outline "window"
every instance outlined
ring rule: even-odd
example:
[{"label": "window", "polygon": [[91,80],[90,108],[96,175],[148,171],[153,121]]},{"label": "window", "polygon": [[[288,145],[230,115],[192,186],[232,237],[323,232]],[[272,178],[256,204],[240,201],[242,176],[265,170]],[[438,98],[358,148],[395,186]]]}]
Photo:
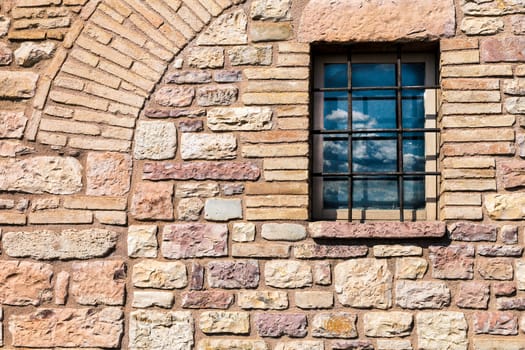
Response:
[{"label": "window", "polygon": [[436,71],[436,56],[434,51],[410,51],[398,45],[391,50],[363,49],[358,47],[344,48],[344,54],[318,54],[314,56],[312,144],[314,156],[312,170],[312,219],[360,220],[431,220],[436,218],[437,205],[438,177],[437,159],[438,131],[436,123],[436,110],[438,94]]}]

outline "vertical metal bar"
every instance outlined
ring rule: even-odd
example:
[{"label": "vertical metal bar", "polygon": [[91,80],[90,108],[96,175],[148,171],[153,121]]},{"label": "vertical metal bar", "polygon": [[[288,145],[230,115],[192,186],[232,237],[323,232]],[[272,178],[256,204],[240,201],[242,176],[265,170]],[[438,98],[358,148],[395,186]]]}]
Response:
[{"label": "vertical metal bar", "polygon": [[396,109],[397,137],[397,169],[399,173],[398,178],[398,192],[400,216],[400,221],[404,222],[404,178],[403,174],[404,170],[403,157],[403,132],[402,109],[402,73],[401,50],[401,46],[397,46],[396,74],[396,86],[397,84],[396,95],[397,100]]},{"label": "vertical metal bar", "polygon": [[352,154],[353,150],[352,139],[353,134],[352,133],[353,128],[352,125],[353,121],[352,102],[352,77],[351,56],[352,54],[351,47],[349,47],[347,53],[347,69],[348,89],[347,102],[348,106],[347,119],[348,127],[346,128],[350,131],[348,134],[348,166],[349,170],[348,183],[348,221],[352,222],[353,200],[353,159]]}]

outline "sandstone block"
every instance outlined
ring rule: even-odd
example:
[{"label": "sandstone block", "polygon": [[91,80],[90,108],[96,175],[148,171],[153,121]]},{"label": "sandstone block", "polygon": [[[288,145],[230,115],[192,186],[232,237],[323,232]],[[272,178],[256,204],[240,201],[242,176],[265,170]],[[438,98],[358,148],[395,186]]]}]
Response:
[{"label": "sandstone block", "polygon": [[470,35],[492,35],[502,31],[504,28],[504,23],[501,19],[497,18],[492,18],[484,17],[486,18],[474,17],[468,17],[464,18],[461,24],[461,29],[465,34]]},{"label": "sandstone block", "polygon": [[245,309],[262,309],[266,310],[269,309],[282,310],[287,309],[289,304],[288,297],[286,292],[276,291],[239,291],[238,298],[238,304],[240,308]]},{"label": "sandstone block", "polygon": [[231,134],[203,134],[183,133],[181,137],[181,155],[183,160],[202,159],[216,160],[225,159],[231,159],[236,157],[237,142],[235,136]]},{"label": "sandstone block", "polygon": [[228,199],[210,198],[206,200],[204,210],[204,217],[206,220],[217,221],[228,221],[234,219],[243,219],[242,206],[242,199]]},{"label": "sandstone block", "polygon": [[272,261],[267,261],[264,268],[264,273],[266,284],[273,287],[280,288],[298,288],[311,286],[313,281],[311,266],[306,263],[295,261],[283,261],[276,260]]},{"label": "sandstone block", "polygon": [[260,169],[255,163],[249,162],[235,162],[185,162],[145,163],[144,168],[143,179],[154,180],[165,180],[169,179],[180,180],[243,180],[253,181],[258,179],[260,175]]},{"label": "sandstone block", "polygon": [[274,23],[256,22],[252,22],[250,30],[250,35],[252,42],[261,42],[288,40],[293,34],[292,26],[288,23]]},{"label": "sandstone block", "polygon": [[31,213],[29,215],[29,223],[32,224],[93,224],[93,214],[91,211],[83,210],[71,210],[57,209],[55,210],[48,210]]},{"label": "sandstone block", "polygon": [[126,267],[123,261],[107,261],[100,261],[76,263],[72,263],[71,282],[71,295],[78,304],[85,305],[124,305],[125,298]]},{"label": "sandstone block", "polygon": [[19,48],[14,51],[15,61],[17,65],[25,67],[30,67],[34,65],[42,60],[51,58],[56,48],[55,44],[52,42],[46,42],[38,44],[34,42],[23,42]]},{"label": "sandstone block", "polygon": [[290,246],[282,244],[256,243],[252,243],[248,244],[233,244],[231,253],[233,257],[258,258],[288,258],[290,255]]},{"label": "sandstone block", "polygon": [[325,261],[321,261],[314,264],[313,269],[313,273],[314,283],[318,285],[330,285],[331,283],[331,266],[329,262]]},{"label": "sandstone block", "polygon": [[240,46],[234,47],[228,50],[228,55],[230,62],[233,66],[246,65],[270,65],[272,61],[272,46],[268,45],[263,46]]},{"label": "sandstone block", "polygon": [[217,18],[197,39],[197,45],[231,45],[246,44],[248,41],[246,29],[247,27],[247,17],[245,13],[242,9],[237,9],[239,10],[224,14]]},{"label": "sandstone block", "polygon": [[242,80],[242,71],[238,70],[226,70],[222,71],[218,71],[214,73],[214,81],[220,83],[227,83],[238,82]]},{"label": "sandstone block", "polygon": [[368,247],[363,245],[350,246],[348,245],[325,245],[312,243],[312,244],[307,243],[303,244],[298,244],[294,245],[294,253],[295,257],[300,259],[323,258],[348,258],[363,257],[367,255],[368,251]]},{"label": "sandstone block", "polygon": [[497,226],[493,225],[485,224],[477,224],[470,222],[455,222],[447,228],[450,233],[450,238],[454,240],[465,241],[496,241],[497,235]]},{"label": "sandstone block", "polygon": [[52,290],[51,280],[53,273],[52,265],[40,263],[33,263],[26,261],[3,261],[0,265],[0,303],[6,305],[24,306],[29,305],[37,306],[47,301],[50,301],[52,297]]},{"label": "sandstone block", "polygon": [[497,283],[494,283],[492,288],[494,292],[494,295],[498,297],[503,296],[511,296],[515,294],[517,289],[515,283],[511,282],[501,282]]},{"label": "sandstone block", "polygon": [[400,223],[396,222],[366,223],[338,222],[319,221],[310,223],[308,228],[311,238],[405,238],[428,237],[441,237],[445,234],[446,228],[444,223],[440,222],[406,222]]},{"label": "sandstone block", "polygon": [[478,255],[492,257],[518,257],[522,256],[524,248],[519,246],[499,245],[480,245],[478,249]]},{"label": "sandstone block", "polygon": [[145,260],[138,263],[133,266],[132,279],[133,285],[137,287],[144,288],[170,289],[183,288],[187,286],[188,282],[186,268],[184,264],[180,262],[164,262],[148,260]]},{"label": "sandstone block", "polygon": [[515,262],[516,268],[516,272],[517,286],[518,290],[525,290],[525,260],[516,260]]},{"label": "sandstone block", "polygon": [[377,345],[377,350],[413,350],[412,344],[411,344],[410,340],[406,340],[378,339],[376,343]]},{"label": "sandstone block", "polygon": [[500,230],[501,236],[503,243],[508,244],[516,244],[518,241],[518,227],[514,225],[503,225]]},{"label": "sandstone block", "polygon": [[182,294],[182,302],[181,304],[183,308],[198,309],[227,309],[233,304],[234,300],[234,295],[228,292],[214,290],[212,291],[195,291],[187,292]]},{"label": "sandstone block", "polygon": [[176,190],[175,196],[179,198],[200,197],[213,197],[219,194],[219,186],[217,183],[187,182],[185,183],[181,183],[177,185]]},{"label": "sandstone block", "polygon": [[525,94],[525,79],[515,79],[513,80],[508,80],[504,82],[504,88],[503,90],[505,94],[512,95],[516,95],[520,96]]},{"label": "sandstone block", "polygon": [[207,83],[211,82],[212,76],[210,72],[206,71],[194,70],[196,71],[180,71],[169,73],[165,79],[166,83],[185,84],[198,84]]},{"label": "sandstone block", "polygon": [[119,348],[124,329],[124,316],[122,311],[117,308],[94,309],[90,308],[75,309],[71,308],[53,309],[45,309],[41,308],[30,313],[13,315],[9,320],[9,330],[12,335],[12,345],[16,347],[60,347]]},{"label": "sandstone block", "polygon": [[252,3],[251,8],[250,15],[252,19],[259,20],[286,21],[291,19],[290,9],[291,9],[291,0],[257,0]]},{"label": "sandstone block", "polygon": [[396,278],[401,279],[418,279],[423,278],[428,268],[428,262],[423,258],[413,258],[408,257],[400,259],[396,259]]},{"label": "sandstone block", "polygon": [[19,139],[22,138],[26,125],[28,120],[23,111],[0,111],[0,138],[15,138]]},{"label": "sandstone block", "polygon": [[33,97],[35,94],[37,82],[39,78],[39,75],[31,72],[19,71],[0,71],[0,98],[15,99],[27,99]]},{"label": "sandstone block", "polygon": [[386,309],[392,306],[392,275],[388,268],[386,261],[365,258],[361,259],[350,260],[336,265],[334,271],[334,275],[335,291],[341,304],[348,306],[361,308],[376,307],[374,308]]},{"label": "sandstone block", "polygon": [[45,260],[59,259],[63,260],[76,259],[86,259],[105,256],[116,247],[118,236],[116,232],[103,229],[92,228],[82,230],[72,229],[68,229],[61,231],[42,230],[29,232],[7,232],[2,235],[2,246],[8,256],[21,258],[24,257],[29,257],[34,259]]},{"label": "sandstone block", "polygon": [[174,123],[157,121],[139,121],[136,131],[134,147],[134,157],[137,159],[151,159],[160,160],[173,158],[175,154],[177,142],[177,135]]},{"label": "sandstone block", "polygon": [[236,312],[214,311],[202,312],[199,319],[199,327],[204,333],[209,334],[225,333],[230,334],[249,334],[250,326],[249,314],[245,312]]},{"label": "sandstone block", "polygon": [[193,337],[194,328],[193,319],[190,312],[175,311],[162,312],[149,310],[132,311],[130,315],[129,336],[129,348],[136,350],[156,349],[161,350],[175,349],[184,350],[192,350],[194,342]]},{"label": "sandstone block", "polygon": [[[61,157],[41,156],[22,159],[8,159],[0,160],[0,190],[12,192],[22,192],[38,194],[44,193],[59,194],[72,194],[82,190],[82,167],[77,159],[70,157]],[[40,175],[45,173],[45,176]]]},{"label": "sandstone block", "polygon": [[9,46],[5,43],[0,43],[0,66],[6,66],[12,63],[13,53]]},{"label": "sandstone block", "polygon": [[511,312],[475,312],[473,321],[475,334],[507,335],[518,335],[518,318]]},{"label": "sandstone block", "polygon": [[260,274],[258,262],[254,260],[219,261],[208,263],[207,274],[208,285],[213,288],[237,289],[240,288],[258,288]]},{"label": "sandstone block", "polygon": [[463,245],[451,245],[446,247],[442,246],[429,246],[429,256],[432,263],[432,275],[434,278],[447,279],[472,279],[474,271],[474,247]]},{"label": "sandstone block", "polygon": [[522,311],[525,310],[525,298],[523,297],[501,297],[503,298],[498,298],[496,301],[498,310],[518,310]]},{"label": "sandstone block", "polygon": [[198,263],[193,262],[192,265],[191,271],[190,286],[190,290],[202,290],[204,286],[204,266]]},{"label": "sandstone block", "polygon": [[182,107],[189,106],[192,102],[194,98],[195,94],[195,90],[193,87],[177,86],[164,86],[159,89],[155,94],[154,98],[156,103],[162,106],[171,107]]},{"label": "sandstone block", "polygon": [[187,61],[190,67],[198,68],[202,69],[209,68],[222,68],[224,65],[224,49],[217,47],[197,47],[189,50],[188,52]]},{"label": "sandstone block", "polygon": [[489,38],[481,40],[480,47],[481,58],[483,62],[517,62],[525,61],[525,54],[524,50],[525,46],[525,38],[514,36],[516,37],[496,38]]},{"label": "sandstone block", "polygon": [[198,89],[196,99],[198,106],[225,106],[233,104],[237,100],[238,92],[238,87],[233,86],[222,85],[224,86],[206,86]]},{"label": "sandstone block", "polygon": [[229,108],[212,108],[207,111],[207,124],[211,131],[230,131],[237,130],[241,131],[264,130],[271,129],[272,125],[272,112],[270,108],[262,107],[233,107]]},{"label": "sandstone block", "polygon": [[132,200],[131,209],[131,215],[139,220],[171,220],[173,217],[173,205],[172,201],[173,193],[173,185],[169,183],[157,183],[141,182],[136,185]]},{"label": "sandstone block", "polygon": [[265,342],[261,340],[250,340],[228,339],[222,339],[218,338],[214,339],[209,338],[200,340],[198,345],[197,350],[206,350],[210,349],[219,350],[229,350],[233,349],[252,350],[268,350],[269,348]]},{"label": "sandstone block", "polygon": [[488,305],[490,293],[490,288],[488,283],[482,282],[462,282],[459,286],[458,292],[456,296],[456,305],[461,308],[482,309],[486,309]]},{"label": "sandstone block", "polygon": [[187,223],[189,224],[174,224],[166,225],[163,231],[161,251],[164,257],[170,259],[192,258],[199,257],[217,257],[227,255],[227,247],[228,229],[226,225],[220,224]]},{"label": "sandstone block", "polygon": [[446,284],[444,282],[424,281],[398,281],[396,284],[396,304],[402,308],[415,309],[424,309],[426,308],[439,309],[449,305],[451,296],[450,291]]},{"label": "sandstone block", "polygon": [[322,350],[324,349],[324,345],[322,341],[313,341],[309,340],[305,341],[299,341],[295,340],[297,341],[288,341],[278,342],[275,346],[274,350]]},{"label": "sandstone block", "polygon": [[511,280],[514,275],[514,271],[511,260],[507,259],[497,258],[493,258],[489,259],[482,259],[478,260],[478,271],[482,278],[489,280]]},{"label": "sandstone block", "polygon": [[148,308],[156,306],[169,309],[173,306],[174,302],[174,298],[173,293],[169,292],[147,291],[133,291],[133,298],[132,307],[137,308]]},{"label": "sandstone block", "polygon": [[517,220],[522,219],[525,215],[522,208],[525,204],[525,196],[520,193],[508,193],[504,194],[487,194],[485,197],[485,207],[487,210],[490,217],[496,220]]},{"label": "sandstone block", "polygon": [[304,226],[297,224],[290,224],[282,223],[284,224],[272,223],[262,224],[261,236],[267,240],[273,240],[296,241],[301,240],[306,238],[306,230]]},{"label": "sandstone block", "polygon": [[270,314],[266,313],[264,314],[255,314],[255,326],[259,335],[263,337],[280,337],[284,336],[297,337],[304,337],[307,333],[307,319],[305,314]]},{"label": "sandstone block", "polygon": [[374,350],[374,346],[370,340],[335,340],[331,342],[331,349],[334,350]]},{"label": "sandstone block", "polygon": [[[501,346],[501,340],[483,339],[476,338],[473,340],[474,350],[498,350]],[[523,350],[523,342],[520,340],[515,340],[505,339],[505,350]]]},{"label": "sandstone block", "polygon": [[409,245],[375,245],[373,248],[373,252],[375,257],[395,257],[416,256],[421,256],[423,252],[422,247]]},{"label": "sandstone block", "polygon": [[140,257],[147,258],[153,258],[157,257],[157,249],[158,247],[156,234],[157,234],[157,225],[131,225],[128,229],[127,241],[128,251],[128,256],[136,258]]},{"label": "sandstone block", "polygon": [[525,113],[525,98],[521,97],[510,97],[505,100],[505,110],[510,113],[513,114],[521,114]]},{"label": "sandstone block", "polygon": [[413,323],[413,318],[411,313],[390,311],[391,312],[369,312],[364,315],[365,334],[369,337],[401,337],[410,335]]},{"label": "sandstone block", "polygon": [[132,160],[130,156],[125,154],[112,152],[90,152],[87,157],[86,164],[86,177],[87,181],[86,188],[87,195],[106,196],[122,196],[129,192],[131,180]]},{"label": "sandstone block", "polygon": [[185,221],[195,221],[199,220],[202,211],[204,207],[204,203],[201,199],[197,198],[184,198],[179,201],[177,207],[177,216],[178,220]]},{"label": "sandstone block", "polygon": [[357,315],[345,312],[331,312],[329,313],[318,313],[313,317],[312,326],[312,337],[333,338],[357,338],[357,326],[356,328]]},{"label": "sandstone block", "polygon": [[334,298],[332,292],[317,291],[304,291],[300,292],[295,292],[295,302],[296,306],[302,309],[318,309],[329,308],[333,307],[334,303]]},{"label": "sandstone block", "polygon": [[1,17],[0,15],[0,37],[2,37],[6,35],[8,33],[11,21],[10,18],[2,15]]},{"label": "sandstone block", "polygon": [[467,323],[464,314],[459,312],[423,312],[416,315],[417,338],[419,347],[430,350],[441,350],[447,348],[451,350],[466,350],[468,346],[467,335]]},{"label": "sandstone block", "polygon": [[254,241],[255,237],[256,229],[254,223],[246,223],[234,223],[232,227],[232,234],[231,234],[233,242],[249,242]]}]

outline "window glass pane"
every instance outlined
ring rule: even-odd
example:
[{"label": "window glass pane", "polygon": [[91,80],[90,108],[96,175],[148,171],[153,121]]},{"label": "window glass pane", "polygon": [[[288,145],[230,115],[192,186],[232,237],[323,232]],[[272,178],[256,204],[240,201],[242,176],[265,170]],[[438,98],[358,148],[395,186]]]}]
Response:
[{"label": "window glass pane", "polygon": [[424,137],[423,133],[405,133],[403,137],[403,161],[404,171],[410,172],[415,171],[425,171],[425,157],[424,152],[425,146]]},{"label": "window glass pane", "polygon": [[425,85],[425,63],[403,63],[401,71],[402,71],[402,86],[420,86]]},{"label": "window glass pane", "polygon": [[323,137],[323,172],[334,173],[348,172],[348,139],[346,136],[336,135],[327,135]]},{"label": "window glass pane", "polygon": [[424,97],[424,90],[403,90],[402,95],[402,108],[403,128],[423,128],[425,120]]},{"label": "window glass pane", "polygon": [[324,87],[329,88],[343,88],[348,87],[348,83],[347,64],[345,63],[330,63],[324,65]]},{"label": "window glass pane", "polygon": [[366,90],[364,91],[354,91],[352,95],[352,125],[353,129],[396,128],[396,95],[394,90]]},{"label": "window glass pane", "polygon": [[348,180],[335,180],[325,179],[323,183],[323,208],[327,209],[331,209],[348,208]]},{"label": "window glass pane", "polygon": [[324,92],[324,112],[323,121],[324,129],[329,130],[348,129],[348,96],[347,92],[341,91],[342,92],[337,91],[335,92]]},{"label": "window glass pane", "polygon": [[404,179],[404,205],[406,209],[421,209],[425,207],[425,182],[423,177],[409,177]]},{"label": "window glass pane", "polygon": [[371,87],[394,86],[396,85],[395,72],[395,64],[360,63],[350,65],[352,66],[352,87]]},{"label": "window glass pane", "polygon": [[398,189],[398,180],[394,177],[385,177],[387,178],[376,179],[372,178],[355,180],[353,182],[353,208],[366,209],[394,209],[399,208]]},{"label": "window glass pane", "polygon": [[396,149],[397,140],[396,135],[392,133],[393,134],[370,134],[360,135],[354,138],[352,145],[352,169],[356,172],[368,172],[391,171],[396,171],[397,167],[397,147]]}]

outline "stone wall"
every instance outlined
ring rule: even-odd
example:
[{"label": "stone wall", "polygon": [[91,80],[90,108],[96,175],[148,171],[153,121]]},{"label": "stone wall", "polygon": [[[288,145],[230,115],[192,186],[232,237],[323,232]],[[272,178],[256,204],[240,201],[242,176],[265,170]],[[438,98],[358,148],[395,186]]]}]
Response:
[{"label": "stone wall", "polygon": [[[304,350],[525,349],[525,276],[523,210],[525,195],[525,2],[518,0],[361,1],[355,0],[3,0],[0,4],[0,225],[2,247],[0,262],[0,344],[5,348],[62,348]],[[311,43],[439,41],[441,89],[438,124],[441,128],[439,222],[379,223],[309,222],[309,166],[310,162],[309,125]]]}]

